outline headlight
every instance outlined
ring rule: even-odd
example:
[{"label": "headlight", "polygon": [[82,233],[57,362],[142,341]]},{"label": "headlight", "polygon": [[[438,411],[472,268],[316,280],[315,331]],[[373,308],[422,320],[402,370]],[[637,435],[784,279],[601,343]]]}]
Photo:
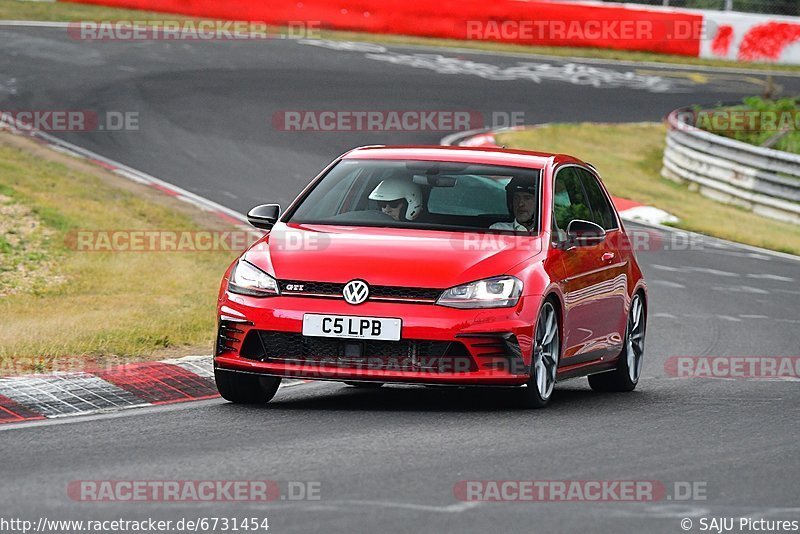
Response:
[{"label": "headlight", "polygon": [[523,288],[523,283],[517,278],[510,276],[502,276],[469,283],[446,290],[437,301],[437,305],[459,308],[484,308],[507,307],[515,306],[518,302]]},{"label": "headlight", "polygon": [[235,293],[257,297],[275,296],[279,295],[279,291],[277,281],[266,273],[244,260],[239,260],[231,273],[228,285],[228,290]]}]

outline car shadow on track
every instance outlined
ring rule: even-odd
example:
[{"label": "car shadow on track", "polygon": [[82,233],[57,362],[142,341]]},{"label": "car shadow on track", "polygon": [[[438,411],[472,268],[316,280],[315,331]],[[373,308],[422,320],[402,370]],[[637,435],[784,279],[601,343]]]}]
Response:
[{"label": "car shadow on track", "polygon": [[[379,389],[361,389],[344,386],[340,388],[331,384],[304,390],[301,397],[299,390],[281,391],[269,405],[249,407],[235,406],[245,410],[283,410],[314,411],[410,412],[486,412],[522,410],[518,401],[519,390],[511,388],[475,388],[387,386]],[[576,384],[569,387],[557,388],[545,412],[562,412],[597,408],[610,409],[628,409],[662,399],[663,395],[650,391],[637,391],[629,393],[599,393]]]}]

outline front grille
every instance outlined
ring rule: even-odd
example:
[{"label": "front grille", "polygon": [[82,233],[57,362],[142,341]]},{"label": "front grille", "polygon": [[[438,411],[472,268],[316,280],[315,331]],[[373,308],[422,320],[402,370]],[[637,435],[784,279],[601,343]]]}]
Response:
[{"label": "front grille", "polygon": [[[433,302],[441,295],[442,289],[389,286],[377,286],[370,286],[370,299],[424,300]],[[331,296],[342,298],[342,293],[345,283],[340,283],[305,281],[281,280],[280,287],[283,295],[287,296],[296,295],[305,295],[309,294]],[[287,289],[290,287],[295,288],[302,285],[303,290]]]},{"label": "front grille", "polygon": [[438,289],[385,286],[375,286],[371,288],[371,296],[386,298],[414,299],[429,300],[434,300],[438,299],[442,291]]},{"label": "front grille", "polygon": [[[455,342],[405,339],[398,341],[356,340],[304,336],[300,334],[259,330],[250,332],[246,338],[240,355],[244,358],[268,362],[302,363],[316,366],[320,365],[351,368],[408,371],[447,372],[469,372],[475,370],[475,365],[463,343]],[[351,351],[357,347],[355,356]]]}]

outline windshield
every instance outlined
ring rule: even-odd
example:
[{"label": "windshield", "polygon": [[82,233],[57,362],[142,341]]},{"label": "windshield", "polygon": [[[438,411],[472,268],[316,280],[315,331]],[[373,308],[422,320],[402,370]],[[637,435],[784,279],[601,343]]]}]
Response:
[{"label": "windshield", "polygon": [[439,230],[482,231],[523,231],[530,234],[538,233],[540,208],[540,170],[479,164],[425,161],[340,160],[290,214],[289,222],[293,223],[416,228]]}]

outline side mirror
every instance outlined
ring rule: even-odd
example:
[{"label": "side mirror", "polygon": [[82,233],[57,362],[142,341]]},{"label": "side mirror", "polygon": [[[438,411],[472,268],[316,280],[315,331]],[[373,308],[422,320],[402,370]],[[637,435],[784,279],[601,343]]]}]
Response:
[{"label": "side mirror", "polygon": [[589,246],[601,243],[606,238],[606,233],[604,229],[595,223],[589,221],[578,219],[574,219],[567,226],[568,240],[578,246]]},{"label": "side mirror", "polygon": [[269,230],[272,228],[279,219],[281,210],[280,205],[276,204],[265,204],[254,207],[247,214],[247,221],[253,226],[260,229]]}]

